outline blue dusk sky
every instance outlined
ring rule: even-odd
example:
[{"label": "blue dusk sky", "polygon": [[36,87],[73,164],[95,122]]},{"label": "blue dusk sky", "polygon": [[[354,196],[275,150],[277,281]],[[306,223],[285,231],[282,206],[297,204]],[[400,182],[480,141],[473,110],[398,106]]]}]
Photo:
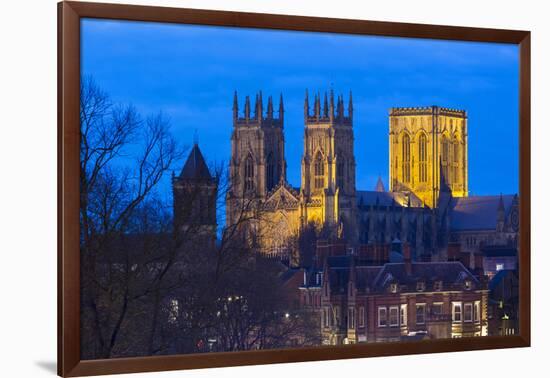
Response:
[{"label": "blue dusk sky", "polygon": [[[82,74],[91,76],[116,102],[131,103],[144,115],[161,111],[171,118],[172,131],[181,146],[191,146],[196,129],[200,147],[208,162],[227,162],[230,158],[233,94],[237,89],[241,112],[246,94],[253,100],[258,91],[262,89],[265,107],[269,94],[274,97],[277,110],[280,93],[284,96],[287,179],[294,186],[300,186],[300,167],[303,148],[303,114],[304,94],[307,88],[312,101],[313,93],[334,89],[336,94],[344,93],[346,108],[349,92],[353,90],[357,189],[372,190],[379,175],[388,183],[388,111],[390,107],[440,106],[467,110],[469,119],[469,187],[471,194],[517,193],[518,189],[518,107],[519,65],[518,48],[514,45],[362,36],[286,31],[279,31],[86,19],[82,23]],[[174,168],[178,173],[184,162],[180,161]],[[160,190],[169,190],[167,179]]]}]

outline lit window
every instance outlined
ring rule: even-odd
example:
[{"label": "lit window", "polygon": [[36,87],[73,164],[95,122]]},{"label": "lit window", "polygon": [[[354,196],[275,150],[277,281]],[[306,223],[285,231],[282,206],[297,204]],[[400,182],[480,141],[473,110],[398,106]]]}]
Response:
[{"label": "lit window", "polygon": [[399,324],[399,307],[397,306],[391,306],[389,310],[389,325],[392,326],[398,326]]},{"label": "lit window", "polygon": [[462,322],[462,303],[460,302],[453,302],[452,305],[453,310],[452,314],[452,318],[453,322]]},{"label": "lit window", "polygon": [[465,303],[464,306],[464,322],[472,322],[473,318],[473,307],[472,303]]},{"label": "lit window", "polygon": [[360,305],[359,310],[358,327],[361,328],[365,326],[365,307]]},{"label": "lit window", "polygon": [[402,304],[400,307],[400,317],[402,327],[407,325],[407,306],[406,304]]},{"label": "lit window", "polygon": [[390,292],[393,293],[397,293],[398,289],[398,287],[397,283],[391,283],[390,286]]},{"label": "lit window", "polygon": [[478,301],[474,302],[474,314],[473,312],[474,318],[474,322],[479,322],[480,320],[480,303],[481,302]]},{"label": "lit window", "polygon": [[472,286],[472,281],[468,280],[467,279],[464,283],[464,286],[466,290],[471,290]]},{"label": "lit window", "polygon": [[386,327],[387,325],[387,311],[386,307],[378,307],[378,326],[381,327]]},{"label": "lit window", "polygon": [[353,329],[355,328],[355,311],[353,307],[350,307],[348,310],[348,328]]},{"label": "lit window", "polygon": [[169,320],[168,318],[169,323],[176,323],[179,315],[179,302],[177,299],[173,299],[170,301]]},{"label": "lit window", "polygon": [[496,265],[496,271],[500,271],[504,269],[504,265],[503,263],[499,263],[497,264]]},{"label": "lit window", "polygon": [[416,307],[416,324],[425,324],[425,304],[417,304]]}]

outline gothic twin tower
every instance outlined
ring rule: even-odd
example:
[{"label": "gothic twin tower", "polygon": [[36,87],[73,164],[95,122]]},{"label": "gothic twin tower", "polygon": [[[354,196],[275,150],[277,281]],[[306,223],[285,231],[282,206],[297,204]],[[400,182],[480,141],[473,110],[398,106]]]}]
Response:
[{"label": "gothic twin tower", "polygon": [[280,99],[278,117],[274,115],[272,97],[268,98],[267,113],[263,112],[263,101],[261,91],[256,97],[253,114],[251,114],[250,98],[246,97],[243,116],[239,114],[237,94],[234,95],[232,145],[230,166],[231,190],[227,196],[227,219],[229,224],[237,222],[237,218],[251,201],[261,204],[266,220],[264,228],[259,222],[253,231],[261,234],[263,229],[269,229],[269,234],[273,235],[273,231],[281,237],[290,233],[294,233],[307,223],[312,222],[319,224],[337,224],[345,219],[345,223],[350,225],[355,223],[355,167],[353,127],[353,100],[350,92],[346,114],[343,95],[335,98],[332,90],[322,100],[320,95],[315,95],[312,112],[307,92],[304,105],[304,150],[301,167],[301,185],[299,189],[293,188],[286,182],[286,168],[284,134],[284,108],[282,94]]},{"label": "gothic twin tower", "polygon": [[[231,138],[230,183],[226,198],[226,226],[236,225],[247,218],[245,230],[249,230],[264,251],[279,253],[288,249],[286,242],[291,236],[297,236],[304,226],[311,224],[320,227],[328,226],[352,243],[371,242],[375,230],[383,230],[384,240],[401,234],[389,232],[396,226],[388,212],[400,208],[414,218],[424,210],[446,209],[450,197],[468,197],[468,149],[467,116],[464,110],[437,107],[391,108],[389,114],[389,193],[379,184],[374,191],[356,189],[356,166],[353,129],[354,109],[351,91],[347,100],[347,110],[342,94],[335,98],[332,90],[322,96],[315,94],[312,110],[306,90],[304,106],[304,142],[301,166],[301,184],[298,189],[290,186],[286,178],[283,99],[281,95],[276,116],[272,97],[267,99],[267,109],[264,114],[262,93],[257,93],[253,109],[249,97],[245,98],[244,113],[240,114],[238,99],[235,92],[233,107],[233,129]],[[205,214],[208,233],[215,239],[216,218],[214,209],[217,181],[209,174],[199,149],[195,146],[180,176],[174,179],[175,212],[188,196],[189,188],[201,187],[205,197],[200,203],[201,214]],[[385,211],[384,216],[378,217],[377,211]],[[367,155],[376,152],[360,151]]]}]

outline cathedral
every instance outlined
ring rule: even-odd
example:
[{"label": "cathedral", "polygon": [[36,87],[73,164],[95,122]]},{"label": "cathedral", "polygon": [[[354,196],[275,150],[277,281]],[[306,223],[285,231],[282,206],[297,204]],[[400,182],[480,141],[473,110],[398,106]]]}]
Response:
[{"label": "cathedral", "polygon": [[[311,101],[306,90],[304,104],[304,129],[300,187],[291,187],[286,178],[283,96],[279,100],[277,112],[272,97],[268,97],[265,111],[261,92],[256,95],[253,107],[249,97],[245,97],[244,108],[240,113],[238,95],[234,93],[229,186],[226,196],[226,227],[238,224],[252,238],[257,249],[264,254],[283,257],[293,253],[289,240],[298,237],[305,227],[315,227],[316,231],[327,230],[330,239],[345,240],[349,253],[368,247],[375,248],[381,247],[399,250],[405,243],[410,247],[412,256],[416,261],[446,261],[451,247],[473,255],[486,246],[518,246],[518,195],[469,196],[468,187],[468,128],[466,111],[440,107],[392,108],[389,112],[389,186],[387,190],[381,178],[373,190],[356,189],[356,172],[362,168],[356,166],[354,148],[354,107],[351,91],[347,99],[331,91],[322,95],[316,94]],[[217,189],[196,145],[186,166],[180,177],[174,179],[174,193],[185,191],[185,182],[197,180],[208,189],[209,198]],[[215,222],[210,215],[206,224],[210,230]]]}]

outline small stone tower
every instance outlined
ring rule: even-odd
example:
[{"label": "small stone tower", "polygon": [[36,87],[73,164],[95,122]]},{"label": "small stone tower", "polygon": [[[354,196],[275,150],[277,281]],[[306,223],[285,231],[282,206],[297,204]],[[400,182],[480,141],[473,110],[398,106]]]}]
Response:
[{"label": "small stone tower", "polygon": [[243,207],[254,202],[263,201],[271,190],[281,182],[286,180],[286,164],[284,152],[284,108],[282,94],[279,101],[278,116],[275,115],[273,100],[271,95],[268,99],[266,112],[264,113],[262,92],[258,93],[255,98],[254,108],[251,109],[250,98],[246,95],[243,115],[239,113],[238,97],[235,91],[233,105],[233,130],[231,138],[230,187],[226,199],[227,224],[233,224],[237,221],[236,217],[242,213]]},{"label": "small stone tower", "polygon": [[466,111],[433,106],[416,108],[391,108],[389,117],[390,157],[390,191],[412,192],[431,208],[437,207],[441,192],[447,191],[451,193],[453,197],[463,197],[468,196],[468,174],[467,153],[468,149],[467,116]]},{"label": "small stone tower", "polygon": [[174,230],[176,239],[196,240],[202,249],[207,246],[211,247],[215,245],[217,228],[216,207],[218,184],[218,178],[212,176],[197,143],[195,143],[179,176],[172,176],[174,223]]},{"label": "small stone tower", "polygon": [[[325,93],[323,100],[320,94],[315,95],[313,103],[313,112],[310,111],[309,97],[306,90],[304,106],[304,154],[302,160],[302,183],[301,188],[305,203],[306,220],[323,224],[343,226],[349,230],[355,229],[356,208],[355,199],[355,169],[353,119],[353,104],[351,91],[349,96],[347,114],[344,108],[344,97],[340,96],[335,100],[332,89],[329,94]],[[349,239],[353,239],[353,235],[345,235]]]}]

